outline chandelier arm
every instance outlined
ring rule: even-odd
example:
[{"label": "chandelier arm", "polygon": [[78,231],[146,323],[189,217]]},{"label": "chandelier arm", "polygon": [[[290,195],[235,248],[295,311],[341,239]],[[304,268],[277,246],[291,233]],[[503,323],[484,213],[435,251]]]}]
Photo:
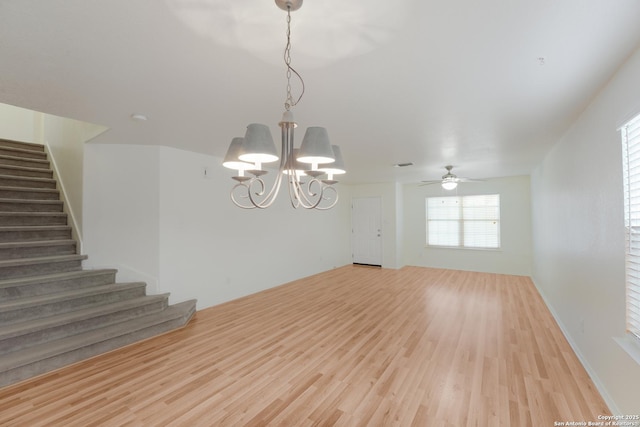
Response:
[{"label": "chandelier arm", "polygon": [[[269,192],[262,200],[258,200],[256,196],[260,197],[264,195],[266,188],[264,181],[259,177],[252,178],[248,181],[236,184],[232,189],[230,195],[231,199],[236,206],[245,209],[252,209],[256,208],[263,209],[270,207],[274,202],[279,191],[282,178],[280,174]],[[250,205],[244,204],[236,198],[249,199]],[[241,189],[240,194],[236,195],[238,189]],[[259,185],[258,189],[254,188]]]},{"label": "chandelier arm", "polygon": [[294,175],[293,176],[289,176],[288,186],[290,202],[293,208],[297,209],[297,208],[301,206],[301,203],[299,198],[295,189],[298,179],[298,177]]},{"label": "chandelier arm", "polygon": [[[299,181],[294,184],[294,191],[296,196],[300,203],[300,205],[306,209],[311,209],[326,210],[332,208],[337,202],[337,198],[338,194],[335,188],[329,185],[323,184],[321,180],[314,178],[306,183],[306,190]],[[319,206],[325,200],[331,200],[330,196],[326,198],[325,191],[329,190],[336,195],[336,199],[328,206]],[[311,188],[315,185],[320,187],[318,191],[315,191]]]},{"label": "chandelier arm", "polygon": [[[262,196],[265,190],[265,186],[264,181],[260,178],[254,178],[249,181],[249,188],[248,195],[249,199],[254,206],[258,208],[263,209],[270,207],[274,202],[276,198],[280,188],[282,180],[282,174],[278,173],[276,180],[271,188],[269,192],[261,201],[256,201],[253,196]],[[251,190],[252,185],[257,181],[260,182],[262,190],[254,193]]]},{"label": "chandelier arm", "polygon": [[297,200],[297,205],[302,207],[306,209],[313,209],[318,204],[310,200],[302,187],[302,183],[296,180],[292,181],[292,187],[295,199]]},{"label": "chandelier arm", "polygon": [[[339,198],[339,194],[336,189],[332,186],[325,186],[322,191],[323,195],[325,190],[330,190],[335,194],[335,198],[331,204],[327,206],[320,207],[320,206],[316,207],[317,210],[328,210],[334,207],[337,203]],[[330,199],[323,196],[324,201],[325,200],[330,200]]]},{"label": "chandelier arm", "polygon": [[[230,196],[232,201],[236,206],[241,208],[244,209],[253,209],[257,207],[253,205],[245,205],[236,200],[235,192],[237,188],[244,187],[245,191],[249,191],[248,186],[244,183],[237,183],[232,189],[230,193]],[[248,198],[248,196],[244,196],[240,195],[239,197],[244,198]]]}]

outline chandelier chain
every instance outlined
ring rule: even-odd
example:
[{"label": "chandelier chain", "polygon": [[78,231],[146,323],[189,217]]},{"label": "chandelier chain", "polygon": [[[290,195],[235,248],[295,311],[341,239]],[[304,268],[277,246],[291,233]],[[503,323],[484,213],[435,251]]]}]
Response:
[{"label": "chandelier chain", "polygon": [[[262,163],[279,160],[268,126],[255,123],[248,125],[244,138],[237,137],[233,139],[222,166],[238,170],[238,175],[231,178],[237,182],[231,189],[230,196],[233,203],[243,209],[266,209],[274,204],[282,186],[288,186],[291,205],[295,208],[326,210],[333,208],[338,203],[338,192],[333,185],[338,182],[333,179],[333,173],[344,173],[338,146],[330,146],[326,129],[318,127],[309,128],[299,149],[294,148],[294,130],[296,126],[290,109],[299,103],[305,91],[305,83],[301,76],[291,65],[291,12],[299,9],[304,0],[275,0],[276,4],[287,12],[286,46],[283,57],[286,67],[287,83],[286,87],[285,112],[279,125],[281,129],[281,146],[278,171],[272,186],[269,187],[263,177],[268,171],[262,168]],[[318,165],[325,162],[321,160],[335,158],[336,168],[319,169]],[[307,145],[313,146],[304,157],[301,153],[307,139]],[[313,147],[321,146],[324,157],[316,154]],[[292,93],[300,89],[299,97]],[[299,82],[291,82],[297,78]],[[326,174],[327,178],[320,178]],[[301,157],[296,155],[297,150]],[[312,137],[307,137],[308,132]],[[306,166],[301,163],[311,164]]]},{"label": "chandelier chain", "polygon": [[[287,33],[286,31],[287,42],[284,54],[284,60],[287,67],[286,75],[287,79],[287,87],[286,85],[287,94],[285,102],[285,108],[288,112],[292,106],[298,105],[304,93],[305,88],[304,81],[301,76],[291,65],[291,14],[290,5],[287,8]],[[291,81],[292,73],[295,74],[300,81],[302,89],[300,94],[296,100],[293,99]]]}]

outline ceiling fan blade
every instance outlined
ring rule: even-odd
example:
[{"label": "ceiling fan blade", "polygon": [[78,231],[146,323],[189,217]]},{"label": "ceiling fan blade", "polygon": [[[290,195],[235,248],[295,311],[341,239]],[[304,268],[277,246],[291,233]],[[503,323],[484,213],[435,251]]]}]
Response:
[{"label": "ceiling fan blade", "polygon": [[480,179],[466,178],[462,177],[464,178],[458,178],[458,182],[482,182],[486,181],[484,179]]},{"label": "ceiling fan blade", "polygon": [[442,182],[442,180],[432,180],[428,181],[421,181],[421,184],[420,182],[419,186],[430,185],[437,184],[441,184]]}]

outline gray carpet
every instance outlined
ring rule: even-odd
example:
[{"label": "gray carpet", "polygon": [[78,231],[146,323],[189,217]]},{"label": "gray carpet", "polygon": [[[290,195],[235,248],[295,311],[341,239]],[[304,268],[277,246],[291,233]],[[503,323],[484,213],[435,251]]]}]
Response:
[{"label": "gray carpet", "polygon": [[83,270],[82,263],[88,256],[77,253],[77,249],[47,156],[44,146],[0,139],[0,387],[5,386],[54,370],[111,350],[184,326],[195,313],[196,301],[192,300],[168,306],[168,294],[146,295],[145,283],[116,283],[116,269]]}]

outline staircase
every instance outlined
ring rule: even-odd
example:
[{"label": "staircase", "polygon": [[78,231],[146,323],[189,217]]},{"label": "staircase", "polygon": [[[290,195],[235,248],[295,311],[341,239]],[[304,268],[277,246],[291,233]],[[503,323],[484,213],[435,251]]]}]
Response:
[{"label": "staircase", "polygon": [[168,294],[146,296],[145,283],[115,283],[116,269],[82,270],[82,262],[87,256],[78,254],[56,185],[44,146],[0,139],[0,387],[26,379],[128,344],[184,326],[195,312],[195,299],[168,307]]}]

